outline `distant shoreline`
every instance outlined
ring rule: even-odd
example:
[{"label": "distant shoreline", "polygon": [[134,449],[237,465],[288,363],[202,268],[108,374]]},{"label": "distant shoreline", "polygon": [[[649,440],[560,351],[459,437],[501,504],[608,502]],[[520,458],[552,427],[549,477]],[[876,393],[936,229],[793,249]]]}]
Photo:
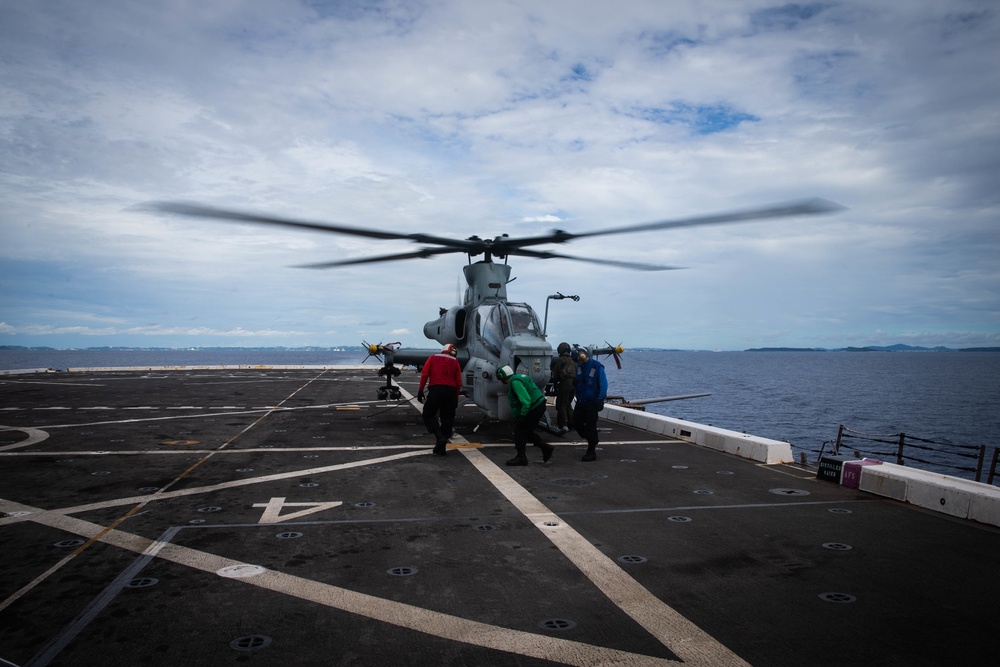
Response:
[{"label": "distant shoreline", "polygon": [[[179,351],[202,352],[239,351],[323,352],[367,352],[367,347],[357,345],[324,347],[316,346],[290,347],[281,346],[253,347],[226,346],[160,347],[104,346],[73,348],[57,348],[46,346],[34,346],[0,345],[0,351],[85,351],[89,352],[158,351]],[[628,348],[633,351],[670,352],[825,352],[1000,352],[1000,347],[947,348],[943,346],[926,347],[898,344],[887,346],[875,346],[831,348],[767,347],[738,350],[710,350],[642,347]]]}]

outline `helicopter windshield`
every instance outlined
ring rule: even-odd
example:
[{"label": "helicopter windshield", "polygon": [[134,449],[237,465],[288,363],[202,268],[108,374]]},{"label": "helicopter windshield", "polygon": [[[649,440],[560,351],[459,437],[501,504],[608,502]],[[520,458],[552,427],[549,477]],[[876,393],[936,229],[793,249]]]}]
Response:
[{"label": "helicopter windshield", "polygon": [[479,307],[477,311],[477,323],[482,340],[488,349],[495,354],[499,356],[503,340],[510,335],[509,318],[506,313],[503,304],[492,304]]},{"label": "helicopter windshield", "polygon": [[512,335],[521,334],[537,335],[540,330],[534,311],[526,304],[500,303],[480,306],[477,310],[477,326],[481,339],[488,349],[496,355],[500,354],[504,339]]},{"label": "helicopter windshield", "polygon": [[512,329],[512,333],[517,334],[524,333],[537,335],[540,330],[533,310],[527,304],[513,303],[507,303],[507,307],[511,317]]}]

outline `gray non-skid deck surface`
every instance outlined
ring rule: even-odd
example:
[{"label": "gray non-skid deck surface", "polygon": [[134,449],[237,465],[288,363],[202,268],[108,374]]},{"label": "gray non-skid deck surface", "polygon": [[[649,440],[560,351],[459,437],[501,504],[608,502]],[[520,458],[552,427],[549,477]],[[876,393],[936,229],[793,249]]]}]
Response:
[{"label": "gray non-skid deck surface", "polygon": [[[615,664],[780,665],[995,665],[1000,607],[1000,578],[995,574],[1000,532],[818,481],[807,469],[759,464],[618,425],[604,424],[598,462],[582,463],[580,439],[547,437],[559,446],[549,466],[529,447],[530,467],[507,468],[502,463],[513,454],[509,425],[485,421],[475,406],[460,409],[456,447],[445,458],[429,455],[431,443],[412,404],[377,402],[374,369],[108,372],[0,377],[0,564],[0,658],[17,665],[155,665],[251,663],[255,665],[484,665]],[[417,376],[406,370],[399,383],[415,395]]]}]

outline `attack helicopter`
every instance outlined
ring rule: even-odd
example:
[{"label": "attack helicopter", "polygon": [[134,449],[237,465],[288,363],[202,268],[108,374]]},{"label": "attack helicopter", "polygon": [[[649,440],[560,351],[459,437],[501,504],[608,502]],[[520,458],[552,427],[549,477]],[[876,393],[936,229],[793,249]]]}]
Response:
[{"label": "attack helicopter", "polygon": [[[535,310],[528,303],[508,301],[507,289],[512,268],[506,261],[513,256],[540,259],[564,259],[645,271],[675,270],[680,267],[569,255],[535,248],[549,244],[562,244],[579,239],[695,226],[831,213],[843,209],[839,204],[818,198],[720,214],[652,222],[579,233],[557,230],[534,237],[510,238],[506,233],[491,239],[472,236],[462,240],[421,233],[401,233],[285,218],[182,202],[151,202],[141,207],[146,210],[186,216],[281,226],[383,240],[406,240],[423,246],[408,252],[309,264],[299,267],[319,269],[432,257],[445,254],[467,254],[468,261],[463,270],[467,285],[462,304],[440,309],[437,318],[423,325],[424,336],[443,345],[455,344],[463,374],[464,391],[492,419],[511,420],[506,387],[495,376],[495,370],[505,364],[531,377],[542,388],[548,383],[553,350]],[[400,400],[402,391],[393,381],[401,372],[397,365],[421,367],[437,350],[402,350],[398,344],[366,344],[369,354],[384,361],[378,372],[386,381],[378,390],[379,400]],[[621,355],[621,346],[590,346],[585,347],[590,355]]]}]

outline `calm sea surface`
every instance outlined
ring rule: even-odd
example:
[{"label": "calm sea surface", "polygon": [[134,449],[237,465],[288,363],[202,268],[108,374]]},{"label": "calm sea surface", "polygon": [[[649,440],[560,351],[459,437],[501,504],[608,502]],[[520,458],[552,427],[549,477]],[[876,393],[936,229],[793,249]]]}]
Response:
[{"label": "calm sea surface", "polygon": [[[620,371],[610,357],[605,359],[612,394],[634,399],[707,392],[709,397],[649,405],[647,411],[790,442],[795,452],[806,451],[813,459],[825,442],[835,440],[839,424],[863,434],[884,435],[879,442],[858,436],[845,440],[848,449],[894,461],[898,432],[940,444],[919,443],[932,451],[907,447],[905,457],[909,465],[969,478],[973,475],[958,468],[975,468],[975,451],[964,447],[987,444],[987,466],[994,446],[1000,446],[1000,353],[860,352],[665,352],[626,351]],[[80,350],[36,351],[0,350],[0,369],[263,364],[286,365],[351,365],[363,362],[364,352],[221,350],[116,351],[110,350]]]}]

